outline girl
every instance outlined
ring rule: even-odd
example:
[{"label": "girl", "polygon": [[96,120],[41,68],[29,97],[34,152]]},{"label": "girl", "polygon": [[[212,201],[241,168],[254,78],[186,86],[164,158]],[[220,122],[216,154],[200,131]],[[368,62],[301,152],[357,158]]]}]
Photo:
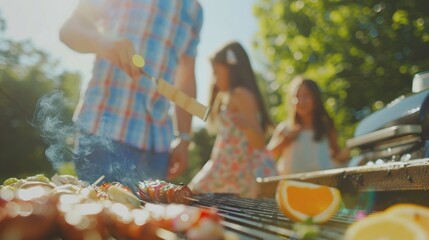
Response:
[{"label": "girl", "polygon": [[292,96],[291,105],[295,108],[289,113],[292,118],[289,122],[282,122],[277,126],[267,147],[273,154],[278,161],[277,168],[279,174],[287,174],[314,171],[328,169],[335,167],[339,163],[343,163],[349,159],[349,153],[348,149],[341,150],[337,143],[337,136],[333,121],[327,112],[323,105],[320,88],[313,80],[306,79],[302,76],[298,76],[292,81],[290,96]]},{"label": "girl", "polygon": [[193,179],[189,185],[194,192],[236,193],[243,197],[257,197],[256,178],[268,176],[276,174],[274,160],[265,147],[265,134],[271,123],[257,84],[249,59],[243,47],[238,42],[231,42],[215,53],[211,60],[214,78],[210,100],[212,111],[207,124],[209,128],[216,129],[217,135],[210,159]]}]

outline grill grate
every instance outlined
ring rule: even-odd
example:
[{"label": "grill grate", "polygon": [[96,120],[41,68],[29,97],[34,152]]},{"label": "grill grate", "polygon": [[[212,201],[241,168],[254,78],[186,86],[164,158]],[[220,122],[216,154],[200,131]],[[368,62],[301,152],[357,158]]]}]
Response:
[{"label": "grill grate", "polygon": [[[195,196],[194,206],[203,207],[216,207],[223,218],[222,224],[227,230],[236,234],[242,239],[297,239],[297,235],[293,228],[294,222],[285,216],[277,207],[275,200],[270,198],[256,199],[251,199],[241,198],[231,194],[201,194]],[[359,210],[346,210],[342,209],[327,223],[319,225],[320,229],[317,239],[341,239],[348,225],[355,221],[355,216]]]}]

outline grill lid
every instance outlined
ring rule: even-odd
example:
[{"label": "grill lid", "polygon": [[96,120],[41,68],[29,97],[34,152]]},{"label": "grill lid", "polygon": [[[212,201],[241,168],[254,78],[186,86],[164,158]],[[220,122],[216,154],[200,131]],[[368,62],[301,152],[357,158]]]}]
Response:
[{"label": "grill lid", "polygon": [[398,125],[403,125],[412,124],[423,125],[425,121],[428,121],[429,101],[429,89],[407,97],[402,96],[393,101],[384,108],[370,115],[362,120],[356,128],[354,136],[357,137],[382,129]]}]

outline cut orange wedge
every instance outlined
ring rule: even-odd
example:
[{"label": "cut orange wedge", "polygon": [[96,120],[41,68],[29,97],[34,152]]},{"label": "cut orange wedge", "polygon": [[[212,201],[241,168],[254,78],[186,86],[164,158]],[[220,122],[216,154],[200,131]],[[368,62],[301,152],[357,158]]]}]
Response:
[{"label": "cut orange wedge", "polygon": [[372,214],[350,225],[346,231],[344,240],[378,240],[382,239],[397,240],[425,240],[429,239],[425,230],[424,227],[411,220],[411,221],[407,219],[394,214],[385,214],[384,212]]},{"label": "cut orange wedge", "polygon": [[418,224],[422,226],[425,230],[429,240],[429,208],[427,207],[415,204],[405,203],[401,203],[392,206],[385,210],[383,214],[394,215],[400,217],[405,220],[410,221],[414,221]]},{"label": "cut orange wedge", "polygon": [[338,189],[326,186],[310,183],[288,180],[283,180],[279,182],[276,193],[276,199],[279,209],[288,217],[293,220],[302,222],[311,219],[312,222],[317,223],[322,223],[328,221],[337,211],[341,202],[341,196]]}]

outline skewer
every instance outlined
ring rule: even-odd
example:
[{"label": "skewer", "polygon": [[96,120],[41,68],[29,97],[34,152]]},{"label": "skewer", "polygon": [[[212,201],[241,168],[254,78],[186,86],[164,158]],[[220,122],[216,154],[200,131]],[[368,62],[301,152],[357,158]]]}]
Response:
[{"label": "skewer", "polygon": [[[150,201],[145,201],[141,199],[139,199],[140,203],[143,205],[145,205],[146,203],[150,203],[163,204],[167,204],[165,203],[153,201],[152,203],[152,201],[148,202]],[[184,198],[191,201],[191,202],[195,202],[196,203],[201,201],[199,200],[194,198],[188,197],[182,197]]]},{"label": "skewer", "polygon": [[191,201],[192,202],[200,202],[200,200],[194,198],[188,197],[183,197],[183,198]]},{"label": "skewer", "polygon": [[105,177],[103,174],[102,176],[101,176],[93,183],[91,185],[93,188],[95,186],[102,181]]}]

